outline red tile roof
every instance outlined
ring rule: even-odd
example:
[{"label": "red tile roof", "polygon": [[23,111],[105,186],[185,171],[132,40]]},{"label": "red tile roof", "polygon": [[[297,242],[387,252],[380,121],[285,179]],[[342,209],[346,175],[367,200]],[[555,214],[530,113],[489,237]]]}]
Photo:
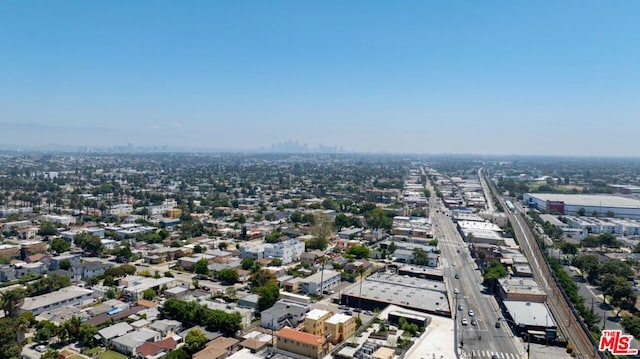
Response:
[{"label": "red tile roof", "polygon": [[286,327],[278,331],[277,335],[278,339],[288,339],[294,341],[312,345],[316,346],[324,344],[327,341],[324,337],[304,332],[298,331],[288,327]]},{"label": "red tile roof", "polygon": [[145,342],[135,351],[145,357],[148,356],[154,356],[158,354],[162,350],[171,350],[176,348],[177,342],[172,338],[168,338],[157,342]]}]

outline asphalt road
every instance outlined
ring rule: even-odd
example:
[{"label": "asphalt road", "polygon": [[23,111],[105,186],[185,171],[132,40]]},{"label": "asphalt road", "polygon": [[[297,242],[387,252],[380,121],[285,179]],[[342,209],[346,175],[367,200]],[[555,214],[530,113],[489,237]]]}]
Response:
[{"label": "asphalt road", "polygon": [[[486,292],[482,282],[481,274],[470,256],[467,246],[457,231],[455,225],[449,216],[448,212],[434,195],[431,200],[431,220],[435,227],[444,268],[445,277],[448,287],[453,291],[456,287],[460,293],[452,297],[454,301],[452,307],[456,324],[456,342],[459,346],[463,357],[470,358],[490,358],[495,354],[501,359],[513,359],[522,358],[524,354],[524,349],[519,338],[515,337],[508,326],[503,321],[500,328],[495,328],[495,323],[501,316],[498,305],[494,297]],[[468,321],[467,326],[460,323],[465,317]],[[472,319],[476,319],[477,325],[471,325]],[[474,313],[473,317],[469,315],[470,308]],[[458,305],[462,305],[462,310],[458,310]],[[455,278],[457,273],[459,278]]]}]

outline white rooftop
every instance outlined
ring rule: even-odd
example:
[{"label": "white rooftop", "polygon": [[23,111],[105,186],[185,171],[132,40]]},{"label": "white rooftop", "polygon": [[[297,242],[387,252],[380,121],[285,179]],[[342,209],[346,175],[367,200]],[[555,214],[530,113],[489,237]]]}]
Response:
[{"label": "white rooftop", "polygon": [[341,313],[337,313],[332,316],[325,321],[325,323],[333,324],[344,323],[353,318],[352,316]]},{"label": "white rooftop", "polygon": [[317,320],[330,313],[330,312],[325,310],[319,309],[313,309],[307,313],[306,318],[313,320]]}]

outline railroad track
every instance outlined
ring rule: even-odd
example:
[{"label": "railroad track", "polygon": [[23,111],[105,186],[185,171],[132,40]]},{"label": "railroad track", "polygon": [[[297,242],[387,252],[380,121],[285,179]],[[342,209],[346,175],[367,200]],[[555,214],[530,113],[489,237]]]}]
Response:
[{"label": "railroad track", "polygon": [[[604,358],[595,345],[589,332],[583,327],[578,314],[574,312],[559,288],[543,255],[527,222],[521,214],[504,211],[512,225],[517,240],[523,252],[530,264],[534,278],[547,294],[547,303],[559,328],[572,346],[577,358]],[[503,208],[507,208],[504,199],[498,195],[494,185],[486,177],[482,176],[484,181],[489,187],[493,196],[497,198]]]}]

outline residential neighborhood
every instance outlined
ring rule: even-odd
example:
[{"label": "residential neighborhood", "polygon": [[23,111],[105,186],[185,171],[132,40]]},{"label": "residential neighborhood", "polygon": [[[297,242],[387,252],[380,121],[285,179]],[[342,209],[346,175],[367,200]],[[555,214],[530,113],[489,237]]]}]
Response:
[{"label": "residential neighborhood", "polygon": [[[142,162],[138,156],[113,156],[42,157],[36,154],[23,157],[6,156],[1,159],[11,172],[0,177],[0,225],[2,233],[0,279],[3,320],[20,330],[4,339],[3,348],[23,358],[49,358],[53,354],[77,358],[225,358],[229,357],[394,358],[425,351],[443,356],[498,353],[505,358],[519,358],[526,342],[543,343],[565,349],[575,340],[562,329],[564,324],[550,301],[549,282],[541,283],[501,202],[488,193],[505,184],[506,174],[492,172],[493,179],[478,172],[446,173],[419,161],[348,157],[327,160],[320,157],[283,157],[278,161],[242,157],[212,158],[209,163],[195,167],[189,154],[166,160],[149,154]],[[511,198],[505,206],[526,210],[534,232],[552,249],[549,253],[568,274],[593,284],[615,262],[626,278],[635,278],[632,266],[637,250],[639,220],[614,213],[634,199],[602,195],[598,202],[612,215],[584,216],[583,211],[561,208],[559,200],[538,201],[539,194]],[[629,309],[636,285],[632,280],[629,293],[608,295],[606,287],[597,302],[612,306],[611,313]],[[499,329],[513,332],[513,341],[502,342],[491,340]],[[588,194],[562,198],[587,207]],[[443,335],[451,345],[442,347],[433,339]],[[157,166],[169,166],[170,171],[157,172]],[[586,325],[597,325],[587,317],[582,319]],[[331,182],[322,174],[332,172]]]}]

